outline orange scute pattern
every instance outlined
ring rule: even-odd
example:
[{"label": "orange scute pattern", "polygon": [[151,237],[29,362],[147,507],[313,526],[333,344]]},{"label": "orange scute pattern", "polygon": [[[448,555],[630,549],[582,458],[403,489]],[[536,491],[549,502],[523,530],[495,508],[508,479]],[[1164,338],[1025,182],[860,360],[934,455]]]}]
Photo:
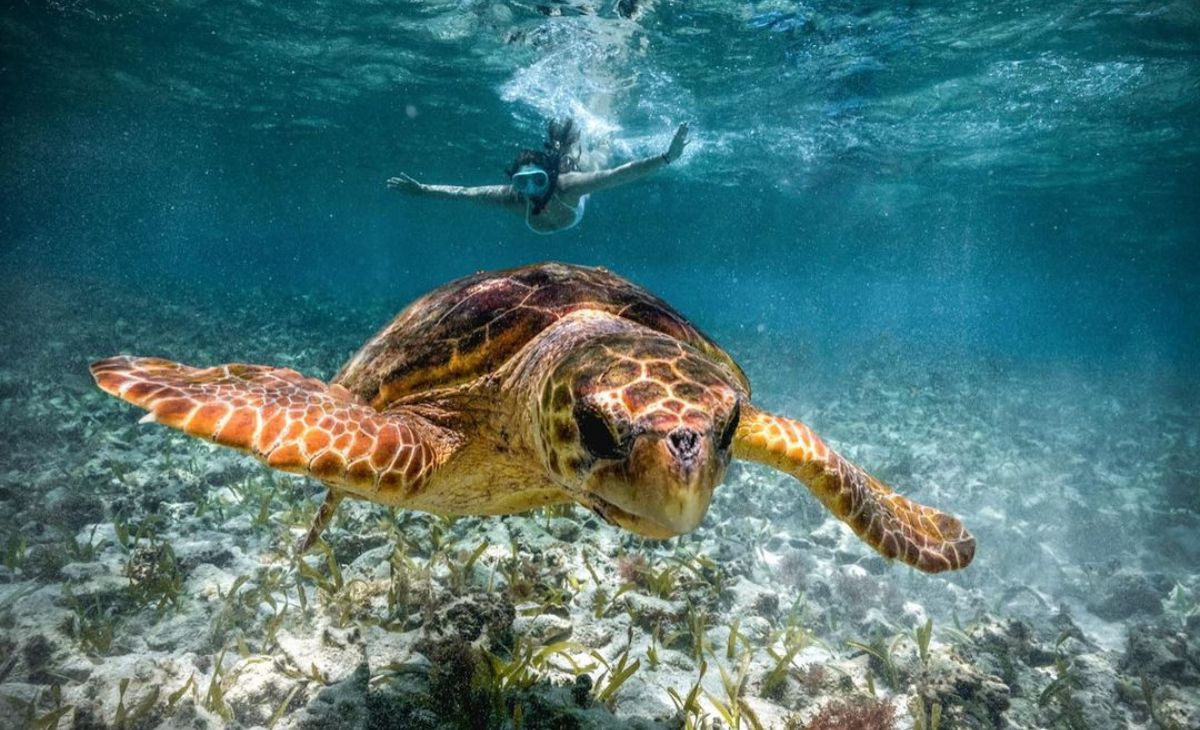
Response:
[{"label": "orange scute pattern", "polygon": [[396,504],[418,492],[429,475],[446,457],[429,443],[436,442],[435,426],[412,414],[394,411],[381,413],[358,401],[342,387],[331,387],[288,369],[238,364],[199,369],[162,359],[118,356],[93,363],[90,369],[100,389],[148,410],[147,419],[223,445],[252,453],[271,467],[291,472],[309,474],[333,487],[382,504]]},{"label": "orange scute pattern", "polygon": [[957,518],[903,497],[832,450],[804,424],[744,406],[735,442],[735,456],[768,464],[803,481],[825,505],[852,528],[859,537],[887,558],[900,560],[923,571],[931,573],[964,568],[973,560],[976,541]]}]

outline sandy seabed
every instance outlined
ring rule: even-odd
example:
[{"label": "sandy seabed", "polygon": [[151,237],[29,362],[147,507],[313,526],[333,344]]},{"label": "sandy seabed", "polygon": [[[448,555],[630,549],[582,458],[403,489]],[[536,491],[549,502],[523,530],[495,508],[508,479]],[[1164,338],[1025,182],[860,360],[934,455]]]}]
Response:
[{"label": "sandy seabed", "polygon": [[1110,370],[1041,362],[915,362],[886,338],[863,344],[832,367],[786,353],[755,329],[724,343],[755,381],[756,402],[809,423],[847,456],[911,497],[959,515],[978,537],[977,559],[965,572],[930,577],[876,557],[790,477],[735,463],[700,530],[668,542],[642,541],[574,508],[513,517],[447,519],[355,502],[342,507],[321,548],[297,558],[292,549],[322,497],[317,482],[271,472],[252,459],[137,420],[139,413],[94,389],[85,369],[91,359],[119,353],[166,356],[198,365],[243,361],[285,366],[326,378],[391,312],[376,306],[347,311],[312,298],[240,297],[236,307],[215,298],[181,296],[165,307],[91,283],[11,288],[0,307],[9,329],[0,338],[0,418],[8,438],[0,456],[0,715],[19,727],[576,728],[762,727],[767,728],[1195,728],[1200,720],[1200,387],[1150,366]]}]

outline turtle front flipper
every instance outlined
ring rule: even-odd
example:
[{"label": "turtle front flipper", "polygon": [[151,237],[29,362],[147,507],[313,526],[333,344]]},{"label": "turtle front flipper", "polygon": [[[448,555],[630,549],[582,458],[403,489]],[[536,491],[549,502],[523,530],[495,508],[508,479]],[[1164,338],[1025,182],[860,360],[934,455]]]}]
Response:
[{"label": "turtle front flipper", "polygon": [[848,524],[860,538],[887,558],[901,560],[925,572],[937,572],[965,568],[974,557],[975,540],[957,518],[932,508],[918,504],[894,492],[887,486],[835,452],[803,423],[766,413],[744,403],[734,443],[734,455],[738,458],[760,462],[790,474],[801,481],[840,519]]},{"label": "turtle front flipper", "polygon": [[144,422],[156,422],[222,445],[248,452],[275,469],[314,476],[330,488],[330,492],[301,548],[312,545],[342,497],[348,494],[385,505],[401,505],[421,487],[454,450],[457,436],[417,415],[400,410],[378,412],[339,386],[329,386],[291,370],[257,365],[232,364],[200,369],[161,359],[120,356],[94,362],[90,368],[98,386],[108,393],[148,410]]}]

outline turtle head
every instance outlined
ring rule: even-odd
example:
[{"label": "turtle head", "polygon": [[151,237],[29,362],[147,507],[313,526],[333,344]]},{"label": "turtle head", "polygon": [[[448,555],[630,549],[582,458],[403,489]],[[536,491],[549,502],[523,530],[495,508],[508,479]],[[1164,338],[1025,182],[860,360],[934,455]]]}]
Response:
[{"label": "turtle head", "polygon": [[578,500],[606,520],[641,535],[661,539],[692,531],[707,512],[713,490],[723,478],[729,462],[742,391],[727,369],[674,338],[623,333],[601,337],[580,345],[558,363],[544,383],[539,405],[540,446],[547,471]]}]

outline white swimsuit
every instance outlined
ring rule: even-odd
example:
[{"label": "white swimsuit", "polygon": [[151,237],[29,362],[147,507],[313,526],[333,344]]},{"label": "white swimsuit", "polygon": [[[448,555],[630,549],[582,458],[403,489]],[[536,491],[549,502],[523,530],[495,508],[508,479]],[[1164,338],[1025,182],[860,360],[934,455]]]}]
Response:
[{"label": "white swimsuit", "polygon": [[573,211],[574,215],[573,221],[568,225],[559,229],[544,231],[534,228],[530,222],[530,214],[532,206],[532,201],[527,198],[526,217],[526,223],[530,230],[539,235],[547,235],[571,229],[579,224],[583,217],[588,197],[588,194],[581,196],[577,205],[573,207],[568,205],[556,194],[554,197],[562,205]]}]

